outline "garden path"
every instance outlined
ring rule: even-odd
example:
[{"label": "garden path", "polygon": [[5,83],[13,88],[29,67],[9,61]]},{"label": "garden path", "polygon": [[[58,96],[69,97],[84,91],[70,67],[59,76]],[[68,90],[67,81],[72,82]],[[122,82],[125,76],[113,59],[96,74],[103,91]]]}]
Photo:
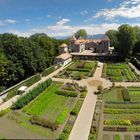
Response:
[{"label": "garden path", "polygon": [[96,90],[97,92],[97,87],[90,86],[88,83],[90,80],[90,79],[97,78],[97,79],[101,77],[103,65],[104,64],[99,62],[98,65],[98,66],[95,72],[94,77],[87,79],[84,79],[80,81],[79,82],[80,85],[81,83],[87,86],[87,88],[88,92],[83,104],[77,118],[72,130],[69,137],[69,140],[87,140],[88,138],[88,137],[90,130],[91,125],[94,112],[95,105],[96,103],[97,97],[94,93]]},{"label": "garden path", "polygon": [[37,85],[45,81],[50,78],[51,78],[59,73],[59,71],[61,71],[71,64],[71,63],[58,69],[49,75],[45,77],[42,77],[41,80],[34,84],[28,88],[27,88],[25,93],[21,95],[17,95],[12,98],[9,100],[0,105],[0,111],[3,110],[4,110],[8,108],[14,103],[18,100],[18,98],[26,94],[30,91],[36,87],[37,87]]}]

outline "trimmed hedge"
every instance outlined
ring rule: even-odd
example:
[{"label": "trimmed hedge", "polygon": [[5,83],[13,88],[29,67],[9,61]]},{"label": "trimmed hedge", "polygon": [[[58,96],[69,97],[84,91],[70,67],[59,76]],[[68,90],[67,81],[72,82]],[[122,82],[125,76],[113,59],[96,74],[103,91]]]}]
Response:
[{"label": "trimmed hedge", "polygon": [[33,116],[30,120],[31,123],[34,124],[48,128],[50,128],[52,131],[57,130],[58,126],[56,123],[48,121],[48,120],[44,118],[40,118],[36,116]]},{"label": "trimmed hedge", "polygon": [[78,115],[79,112],[83,103],[83,100],[78,100],[75,106],[71,112],[70,114],[73,115]]},{"label": "trimmed hedge", "polygon": [[46,69],[42,72],[42,76],[44,77],[49,75],[50,74],[55,71],[55,66],[51,66],[53,67],[50,67]]},{"label": "trimmed hedge", "polygon": [[68,91],[60,90],[62,91],[59,90],[55,92],[57,95],[60,95],[68,97],[77,97],[79,95],[75,92]]},{"label": "trimmed hedge", "polygon": [[90,70],[88,69],[81,69],[77,68],[73,69],[70,68],[66,69],[70,71],[74,71],[85,72],[90,72]]},{"label": "trimmed hedge", "polygon": [[35,98],[41,93],[48,87],[52,84],[52,80],[50,79],[49,79],[44,82],[40,84],[35,88],[31,91],[30,91],[24,96],[23,96],[17,100],[18,101],[14,103],[12,107],[12,109],[21,109],[22,108]]},{"label": "trimmed hedge", "polygon": [[123,88],[122,91],[123,100],[126,101],[131,101],[131,98],[130,98],[128,90],[125,88]]},{"label": "trimmed hedge", "polygon": [[25,86],[29,87],[40,80],[41,79],[40,74],[37,74],[27,79],[16,86],[10,90],[9,89],[8,94],[6,98],[5,99],[6,101],[11,98],[18,94],[18,90],[21,86]]}]

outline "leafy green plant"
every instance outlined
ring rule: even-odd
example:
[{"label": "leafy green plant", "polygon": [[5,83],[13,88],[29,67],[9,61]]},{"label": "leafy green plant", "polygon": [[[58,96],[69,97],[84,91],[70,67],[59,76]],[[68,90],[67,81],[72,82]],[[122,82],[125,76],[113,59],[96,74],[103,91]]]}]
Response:
[{"label": "leafy green plant", "polygon": [[49,79],[44,82],[40,84],[35,88],[31,91],[29,92],[24,96],[23,96],[16,101],[18,102],[16,102],[12,105],[12,109],[21,109],[22,108],[35,98],[41,93],[48,87],[52,84],[52,80],[50,79]]},{"label": "leafy green plant", "polygon": [[115,134],[114,136],[114,140],[121,140],[121,136],[119,134]]},{"label": "leafy green plant", "polygon": [[128,126],[132,125],[131,120],[105,120],[104,123],[106,125],[128,125]]}]

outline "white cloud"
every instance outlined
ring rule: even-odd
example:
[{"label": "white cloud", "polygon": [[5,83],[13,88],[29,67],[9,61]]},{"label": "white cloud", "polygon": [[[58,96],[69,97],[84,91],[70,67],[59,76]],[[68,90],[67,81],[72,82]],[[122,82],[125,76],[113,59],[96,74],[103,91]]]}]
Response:
[{"label": "white cloud", "polygon": [[8,19],[4,21],[7,23],[10,24],[15,24],[17,21],[13,19]]},{"label": "white cloud", "polygon": [[88,14],[88,11],[84,10],[85,11],[81,11],[80,14],[83,15],[83,16]]},{"label": "white cloud", "polygon": [[61,26],[71,21],[72,20],[64,18],[62,19],[61,20],[57,22],[57,25]]},{"label": "white cloud", "polygon": [[30,22],[32,20],[30,19],[25,19],[26,22]]},{"label": "white cloud", "polygon": [[37,33],[45,33],[52,37],[59,36],[70,36],[76,32],[77,30],[81,29],[85,29],[88,33],[89,34],[93,35],[94,34],[102,34],[106,32],[107,30],[112,29],[116,29],[121,25],[114,23],[110,24],[104,23],[106,24],[101,24],[99,25],[95,24],[79,26],[62,25],[57,25],[59,24],[44,27],[31,29],[30,31],[26,32],[22,32],[15,30],[11,30],[8,32],[16,34],[20,36],[23,36],[28,37],[32,34]]},{"label": "white cloud", "polygon": [[13,29],[11,29],[7,32],[15,34],[21,37],[28,37],[33,34],[31,33],[33,32],[24,32]]},{"label": "white cloud", "polygon": [[108,21],[108,19],[112,19],[116,17],[120,17],[132,19],[135,18],[140,18],[140,0],[128,0],[130,1],[126,0],[128,1],[123,1],[117,8],[105,9],[103,9],[97,12],[93,17],[94,18],[105,17]]},{"label": "white cloud", "polygon": [[51,18],[53,16],[51,15],[47,15],[47,18]]},{"label": "white cloud", "polygon": [[5,25],[3,21],[0,20],[0,26],[4,26]]}]

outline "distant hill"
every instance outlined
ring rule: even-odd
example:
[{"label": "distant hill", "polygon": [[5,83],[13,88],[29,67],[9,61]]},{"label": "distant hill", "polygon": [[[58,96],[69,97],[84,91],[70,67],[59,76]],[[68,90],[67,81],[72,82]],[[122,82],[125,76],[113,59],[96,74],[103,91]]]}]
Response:
[{"label": "distant hill", "polygon": [[103,39],[105,36],[105,34],[96,34],[94,35],[90,35],[86,38],[91,39]]},{"label": "distant hill", "polygon": [[[89,39],[103,39],[105,36],[105,34],[97,34],[93,35],[88,35],[87,39],[88,38]],[[66,39],[70,37],[71,36],[57,36],[53,38],[60,39]]]}]

